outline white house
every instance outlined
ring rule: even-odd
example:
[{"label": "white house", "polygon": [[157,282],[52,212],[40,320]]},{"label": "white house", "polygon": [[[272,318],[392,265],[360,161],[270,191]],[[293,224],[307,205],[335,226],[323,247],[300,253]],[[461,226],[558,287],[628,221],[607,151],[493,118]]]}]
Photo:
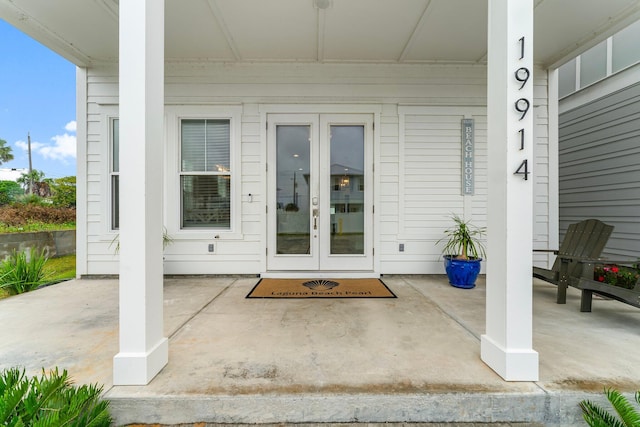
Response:
[{"label": "white house", "polygon": [[[640,18],[640,6],[636,0],[283,0],[67,0],[53,3],[34,0],[0,0],[1,17],[77,64],[78,211],[78,275],[120,274],[120,352],[114,359],[115,384],[145,384],[167,363],[167,340],[162,335],[162,271],[169,274],[216,274],[377,276],[383,274],[441,273],[440,248],[436,245],[453,212],[488,226],[487,297],[487,329],[482,341],[482,359],[507,380],[536,380],[538,360],[531,342],[531,248],[558,245],[557,78],[553,68]],[[174,240],[163,255],[161,240],[163,225]],[[122,246],[118,257],[109,246],[117,233]],[[336,165],[358,173],[337,175]]]},{"label": "white house", "polygon": [[24,168],[19,169],[17,168],[0,168],[0,180],[5,181],[3,180],[12,181],[16,181],[24,174],[28,173],[28,169]]}]

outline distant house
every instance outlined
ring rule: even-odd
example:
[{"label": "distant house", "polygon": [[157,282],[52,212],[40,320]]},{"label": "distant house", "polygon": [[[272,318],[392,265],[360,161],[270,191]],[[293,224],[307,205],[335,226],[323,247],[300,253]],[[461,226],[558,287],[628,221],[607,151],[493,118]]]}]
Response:
[{"label": "distant house", "polygon": [[23,174],[28,173],[28,169],[6,168],[0,168],[0,181],[17,181]]},{"label": "distant house", "polygon": [[640,43],[640,22],[637,22],[560,67],[559,138],[559,219],[561,235],[569,224],[587,218],[597,218],[616,227],[605,250],[605,255],[612,257],[640,257]]}]

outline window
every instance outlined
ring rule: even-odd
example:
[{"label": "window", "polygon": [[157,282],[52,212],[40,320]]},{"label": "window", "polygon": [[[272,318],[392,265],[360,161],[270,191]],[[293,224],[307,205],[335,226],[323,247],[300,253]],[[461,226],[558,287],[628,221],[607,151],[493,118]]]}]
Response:
[{"label": "window", "polygon": [[572,93],[576,91],[576,60],[575,58],[570,61],[559,67],[559,80],[558,84],[559,88],[559,97],[561,98]]},{"label": "window", "polygon": [[580,71],[580,87],[582,88],[606,77],[607,73],[607,42],[604,41],[580,55],[581,60]]},{"label": "window", "polygon": [[230,119],[182,119],[181,124],[180,137],[181,141],[180,156],[181,228],[209,228],[229,230],[231,226],[231,173],[230,150]]},{"label": "window", "polygon": [[612,49],[613,72],[617,72],[639,61],[640,61],[640,45],[637,43],[640,38],[640,21],[638,21],[613,36]]},{"label": "window", "polygon": [[110,136],[111,134],[110,171],[110,183],[111,205],[111,230],[119,230],[119,120],[114,118],[111,122],[111,129]]},{"label": "window", "polygon": [[[617,33],[570,61],[559,67],[559,86],[558,93],[561,98],[621,71],[628,67],[640,62],[640,44],[636,43],[640,35],[640,20]],[[576,76],[577,68],[579,76],[578,83]],[[579,59],[579,67],[577,59]]]}]

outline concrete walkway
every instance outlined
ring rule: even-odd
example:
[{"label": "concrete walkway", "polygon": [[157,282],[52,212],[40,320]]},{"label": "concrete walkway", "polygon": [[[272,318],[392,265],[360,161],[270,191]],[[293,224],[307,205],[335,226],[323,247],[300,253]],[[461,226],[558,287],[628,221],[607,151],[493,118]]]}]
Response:
[{"label": "concrete walkway", "polygon": [[275,300],[245,299],[257,278],[182,278],[165,280],[165,331],[170,340],[169,363],[148,386],[112,387],[112,358],[117,352],[118,295],[117,280],[75,280],[0,301],[0,368],[23,365],[30,374],[55,366],[66,368],[77,383],[103,383],[118,425],[133,423],[344,423],[348,422],[519,423],[554,426],[584,425],[577,403],[586,397],[603,403],[602,388],[611,386],[630,393],[640,388],[640,310],[614,301],[594,300],[593,313],[579,313],[579,294],[570,288],[567,305],[555,305],[555,286],[534,281],[534,349],[540,353],[540,382],[505,382],[480,360],[480,336],[484,331],[484,283],[469,291],[450,287],[444,276],[387,276],[382,279],[396,294],[398,299],[351,299]]}]

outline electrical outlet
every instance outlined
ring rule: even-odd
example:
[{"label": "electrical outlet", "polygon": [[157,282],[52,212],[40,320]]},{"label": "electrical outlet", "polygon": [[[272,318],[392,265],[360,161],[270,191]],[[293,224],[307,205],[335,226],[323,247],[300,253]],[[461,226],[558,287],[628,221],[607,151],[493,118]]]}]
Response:
[{"label": "electrical outlet", "polygon": [[212,243],[210,244],[208,244],[208,252],[213,253],[214,251],[214,244]]},{"label": "electrical outlet", "polygon": [[405,248],[405,244],[404,243],[400,243],[399,246],[399,252],[404,252]]}]

